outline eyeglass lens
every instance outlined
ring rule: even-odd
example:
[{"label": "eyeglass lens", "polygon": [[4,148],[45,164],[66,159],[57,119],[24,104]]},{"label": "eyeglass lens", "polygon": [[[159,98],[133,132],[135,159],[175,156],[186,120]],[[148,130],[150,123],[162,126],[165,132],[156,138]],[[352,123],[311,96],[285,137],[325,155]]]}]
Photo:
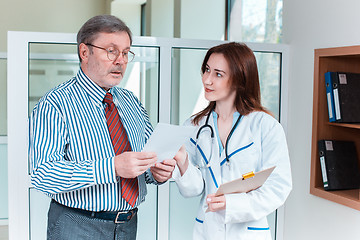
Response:
[{"label": "eyeglass lens", "polygon": [[[107,56],[110,61],[113,61],[119,57],[120,53],[121,52],[117,49],[113,47],[105,48],[88,43],[86,45],[97,48],[103,50],[104,50],[107,52]],[[133,52],[129,51],[124,51],[122,52],[121,53],[123,58],[125,62],[130,62],[134,59],[135,55]]]},{"label": "eyeglass lens", "polygon": [[118,58],[119,55],[122,54],[122,58],[127,62],[131,62],[134,58],[135,54],[130,51],[122,52],[121,53],[118,49],[112,48],[108,48],[107,50],[107,54],[110,61],[113,61]]}]

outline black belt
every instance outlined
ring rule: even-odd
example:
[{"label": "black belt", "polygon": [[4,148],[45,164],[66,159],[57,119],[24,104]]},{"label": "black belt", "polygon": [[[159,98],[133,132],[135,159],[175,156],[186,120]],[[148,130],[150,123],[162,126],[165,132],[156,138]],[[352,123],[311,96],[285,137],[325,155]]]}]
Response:
[{"label": "black belt", "polygon": [[112,221],[115,223],[122,223],[130,221],[133,217],[137,214],[138,208],[135,208],[128,211],[110,211],[104,212],[106,211],[99,212],[84,210],[85,209],[72,208],[61,204],[52,199],[52,203],[53,202],[61,206],[72,210],[83,215],[93,218]]}]

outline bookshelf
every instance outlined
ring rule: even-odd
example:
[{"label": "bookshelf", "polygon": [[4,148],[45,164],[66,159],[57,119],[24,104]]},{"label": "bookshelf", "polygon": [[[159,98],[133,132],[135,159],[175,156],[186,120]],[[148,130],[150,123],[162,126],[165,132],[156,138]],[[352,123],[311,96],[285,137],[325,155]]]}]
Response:
[{"label": "bookshelf", "polygon": [[360,159],[360,124],[329,123],[326,95],[325,82],[325,72],[329,71],[338,72],[349,72],[360,73],[360,45],[358,46],[352,46],[332,48],[315,49],[314,54],[314,72],[313,113],[311,163],[310,188],[310,194],[359,210],[360,210],[360,189],[335,191],[325,191],[323,187],[323,183],[317,144],[318,140],[322,139],[345,140],[355,141],[358,155],[358,159]]}]

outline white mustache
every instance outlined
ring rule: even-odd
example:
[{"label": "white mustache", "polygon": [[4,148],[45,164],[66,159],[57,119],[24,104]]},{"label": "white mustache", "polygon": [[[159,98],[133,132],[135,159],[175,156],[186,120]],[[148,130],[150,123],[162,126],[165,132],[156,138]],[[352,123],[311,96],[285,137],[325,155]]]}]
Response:
[{"label": "white mustache", "polygon": [[120,69],[111,69],[110,72],[120,72],[122,75],[123,71],[122,68],[118,68]]}]

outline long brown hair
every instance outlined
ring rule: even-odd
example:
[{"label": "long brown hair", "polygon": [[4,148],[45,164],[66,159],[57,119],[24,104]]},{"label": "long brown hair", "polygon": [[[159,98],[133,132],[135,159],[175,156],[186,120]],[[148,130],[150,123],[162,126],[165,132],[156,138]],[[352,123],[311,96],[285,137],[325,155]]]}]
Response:
[{"label": "long brown hair", "polygon": [[[257,66],[256,59],[251,49],[247,45],[242,43],[231,42],[212,47],[208,50],[202,63],[201,72],[204,74],[209,59],[212,53],[217,53],[222,54],[229,65],[230,73],[230,84],[232,89],[235,89],[236,93],[234,104],[238,112],[242,115],[246,115],[254,111],[262,111],[270,114],[270,112],[261,105],[261,101],[260,86]],[[194,118],[191,122],[197,126],[201,118],[209,114],[215,108],[216,102],[212,100],[207,107],[198,113],[194,114]]]}]

